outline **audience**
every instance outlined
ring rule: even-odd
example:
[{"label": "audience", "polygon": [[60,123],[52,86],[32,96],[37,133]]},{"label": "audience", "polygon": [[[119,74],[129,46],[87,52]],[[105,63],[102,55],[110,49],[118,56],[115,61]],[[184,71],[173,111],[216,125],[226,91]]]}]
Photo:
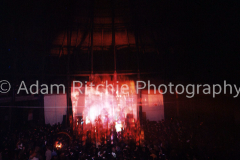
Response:
[{"label": "audience", "polygon": [[[99,133],[97,141],[96,134],[92,136],[91,132],[87,132],[86,136],[75,135],[73,131],[64,129],[60,124],[52,126],[49,125],[41,126],[28,127],[28,129],[18,129],[13,131],[1,130],[0,135],[1,144],[0,151],[0,160],[83,160],[102,160],[106,159],[125,160],[161,160],[188,159],[192,160],[203,159],[222,159],[224,155],[219,155],[219,151],[224,148],[224,144],[219,142],[220,140],[218,136],[202,123],[199,124],[185,123],[176,119],[174,119],[157,122],[148,121],[138,129],[134,128],[130,128],[118,133],[112,129],[108,131],[109,136],[104,132]],[[66,132],[70,135],[73,135],[72,138],[64,134],[57,134],[60,132]],[[232,143],[235,141],[232,137]]]}]

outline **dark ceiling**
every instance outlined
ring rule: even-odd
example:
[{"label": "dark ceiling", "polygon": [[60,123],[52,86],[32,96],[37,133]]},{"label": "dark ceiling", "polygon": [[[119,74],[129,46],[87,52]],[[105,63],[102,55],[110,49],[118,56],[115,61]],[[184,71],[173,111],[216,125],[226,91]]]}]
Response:
[{"label": "dark ceiling", "polygon": [[[239,18],[237,10],[239,4],[227,1],[167,1],[163,0],[157,1],[142,0],[124,1],[117,0],[115,4],[116,11],[119,7],[118,6],[128,3],[130,24],[135,27],[131,28],[134,32],[136,29],[140,32],[143,27],[146,30],[153,31],[155,39],[153,43],[158,53],[140,53],[140,70],[148,72],[158,72],[160,76],[164,75],[167,80],[172,81],[177,80],[182,81],[203,82],[218,83],[225,79],[231,83],[239,83],[240,68],[239,29]],[[37,1],[28,0],[24,1],[1,1],[1,30],[0,59],[1,77],[5,77],[9,74],[21,73],[27,75],[41,73],[44,60],[44,72],[54,72],[60,69],[56,64],[55,70],[49,63],[54,62],[60,66],[64,66],[65,61],[64,57],[56,59],[49,55],[54,39],[65,29],[74,24],[76,15],[89,17],[93,9],[91,7],[93,0],[65,0]],[[119,55],[117,67],[128,70],[136,70],[136,65],[134,65],[134,56],[125,54]],[[94,67],[103,66],[102,71],[112,68],[111,51],[107,59],[102,56],[99,57],[100,62]],[[112,8],[110,0],[94,1],[94,3],[107,8],[102,10],[103,14]],[[85,59],[79,62],[83,64],[81,67],[85,66],[88,72],[90,64],[90,58],[85,55]],[[81,12],[87,8],[89,8],[89,13]],[[141,38],[144,40],[144,33]]]}]

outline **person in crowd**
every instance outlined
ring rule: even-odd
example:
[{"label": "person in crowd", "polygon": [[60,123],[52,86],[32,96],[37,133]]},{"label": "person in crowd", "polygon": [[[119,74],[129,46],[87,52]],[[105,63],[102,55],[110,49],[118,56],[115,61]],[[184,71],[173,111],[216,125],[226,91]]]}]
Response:
[{"label": "person in crowd", "polygon": [[52,152],[49,146],[47,146],[47,149],[45,153],[46,160],[51,160],[52,156]]}]

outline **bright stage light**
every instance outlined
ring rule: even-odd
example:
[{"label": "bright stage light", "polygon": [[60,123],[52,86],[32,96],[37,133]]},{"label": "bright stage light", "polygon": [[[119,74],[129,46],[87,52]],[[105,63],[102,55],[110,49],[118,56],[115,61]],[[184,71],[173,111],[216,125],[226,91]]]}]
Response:
[{"label": "bright stage light", "polygon": [[[82,114],[84,120],[85,120],[86,124],[91,123],[95,126],[97,122],[96,119],[100,119],[106,128],[106,123],[111,124],[109,123],[114,123],[117,121],[124,122],[127,114],[132,114],[134,119],[137,119],[137,97],[135,89],[134,82],[129,80],[118,81],[117,84],[108,77],[103,78],[97,77],[102,80],[95,82],[90,83],[96,87],[90,87],[85,85],[85,89],[84,100],[85,102]],[[78,107],[79,95],[76,91],[72,90],[72,96],[71,94],[73,105],[73,119],[75,122],[75,118],[79,113],[76,112]],[[117,86],[124,86],[129,89],[127,94],[122,93]],[[118,132],[122,126],[117,124]],[[97,88],[96,86],[101,86]]]},{"label": "bright stage light", "polygon": [[122,124],[120,122],[120,124],[116,122],[115,126],[116,130],[116,132],[120,132],[122,129]]}]

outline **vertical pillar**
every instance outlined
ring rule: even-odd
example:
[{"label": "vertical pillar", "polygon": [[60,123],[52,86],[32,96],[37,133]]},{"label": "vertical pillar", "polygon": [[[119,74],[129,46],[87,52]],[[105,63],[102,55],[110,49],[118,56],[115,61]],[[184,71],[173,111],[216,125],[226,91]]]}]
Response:
[{"label": "vertical pillar", "polygon": [[[139,29],[138,18],[136,14],[137,10],[137,8],[135,6],[136,1],[129,1],[129,3],[132,13],[131,11],[132,16],[132,20],[134,25],[134,30],[135,42],[137,51],[136,55],[137,63],[137,70],[138,74],[137,75],[137,79],[140,80],[140,67],[139,63],[140,59],[139,56],[140,58],[139,43]],[[138,101],[136,102],[138,102],[137,106],[138,120],[142,119],[141,118],[140,115],[141,117],[140,111],[141,113],[141,105],[142,107],[141,100],[141,91],[137,96]]]},{"label": "vertical pillar", "polygon": [[[40,112],[41,119],[41,123],[44,124],[45,124],[44,108],[44,95],[42,94],[40,94],[40,100],[39,98],[40,104],[40,105],[42,108]],[[45,53],[42,58],[42,72],[41,79],[42,83],[44,83],[45,77],[44,71]],[[44,51],[45,51],[46,54],[46,46]]]},{"label": "vertical pillar", "polygon": [[94,0],[92,2],[92,6],[91,21],[91,72],[90,81],[92,81],[94,77],[93,76],[93,44],[94,46],[93,41],[93,36],[94,22]]},{"label": "vertical pillar", "polygon": [[114,60],[114,73],[116,73],[116,51],[115,46],[116,48],[115,43],[115,25],[114,18],[115,20],[115,15],[114,6],[115,8],[114,4],[114,0],[112,0],[112,44],[113,48]]},{"label": "vertical pillar", "polygon": [[[69,121],[70,122],[69,119],[69,117],[72,117],[69,115],[72,115],[70,108],[71,92],[70,74],[70,60],[71,44],[71,27],[68,27],[67,32],[67,88],[66,92],[67,100],[67,109],[66,122],[67,126]],[[69,122],[70,126],[71,126],[71,125]]]},{"label": "vertical pillar", "polygon": [[94,80],[93,79],[93,21],[92,19],[91,32],[91,74],[90,81]]},{"label": "vertical pillar", "polygon": [[[116,52],[115,37],[115,0],[112,0],[112,43],[114,58],[114,77],[113,75],[114,81],[114,94],[113,94],[116,98],[116,89],[115,91],[116,87],[117,78],[116,63]],[[114,111],[115,107],[113,104],[112,109],[113,119],[114,117]],[[110,128],[111,130],[110,132],[112,136],[113,133],[112,127]]]}]

